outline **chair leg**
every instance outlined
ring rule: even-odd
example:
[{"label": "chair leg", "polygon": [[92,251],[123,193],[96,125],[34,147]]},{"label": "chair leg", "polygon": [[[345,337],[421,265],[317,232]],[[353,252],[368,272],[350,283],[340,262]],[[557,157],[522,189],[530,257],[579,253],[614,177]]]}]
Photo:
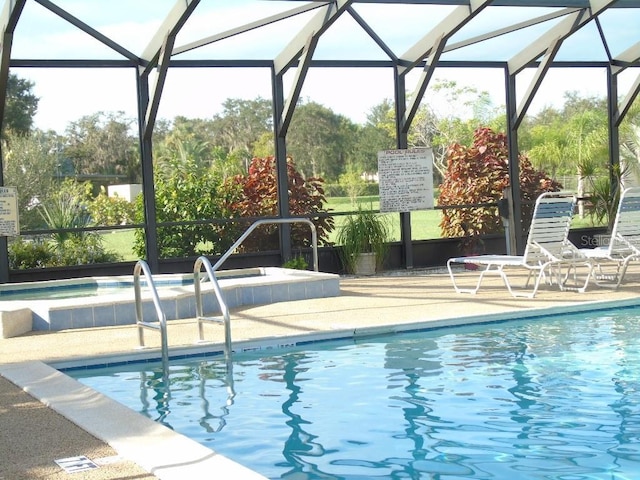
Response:
[{"label": "chair leg", "polygon": [[592,276],[596,285],[600,287],[613,289],[614,290],[618,288],[621,283],[626,272],[627,266],[625,265],[626,261],[621,262],[619,261],[611,261],[610,263],[615,263],[615,272],[611,273],[604,273],[602,263],[600,262],[593,268]]},{"label": "chair leg", "polygon": [[627,270],[629,263],[633,260],[637,258],[635,257],[630,256],[625,259],[621,268],[618,274],[618,280],[615,287],[616,289],[619,287],[623,280]]},{"label": "chair leg", "polygon": [[[520,298],[534,298],[539,288],[541,281],[546,277],[545,268],[541,268],[535,278],[533,289],[529,291],[521,290],[515,290],[508,286],[509,291],[513,297]],[[525,288],[528,287],[530,279],[533,274],[533,270],[529,270],[527,280],[525,284]]]},{"label": "chair leg", "polygon": [[455,275],[452,268],[452,263],[461,263],[459,262],[453,262],[449,260],[447,263],[447,267],[450,278],[456,293],[466,293],[475,294],[479,290],[482,280],[482,275],[480,275],[476,284],[474,288],[466,288],[460,287],[456,281]]},{"label": "chair leg", "polygon": [[[594,269],[594,265],[591,261],[587,261],[581,264],[587,268],[587,272],[585,276],[585,280],[583,285],[579,286],[578,281],[578,272],[577,274],[578,265],[573,263],[568,266],[567,271],[567,275],[563,278],[561,283],[559,283],[561,291],[576,291],[580,293],[584,293],[587,289],[588,285],[590,281],[593,276]],[[567,286],[567,282],[573,271],[573,280],[574,286]]]},{"label": "chair leg", "polygon": [[466,288],[459,286],[452,268],[452,263],[462,263],[460,262],[455,262],[447,261],[447,267],[449,275],[456,293],[463,293],[476,294],[480,288],[485,275],[494,273],[500,275],[510,292],[511,290],[507,277],[503,270],[502,266],[497,266],[493,264],[487,264],[484,268],[479,271],[478,278],[475,287]]}]

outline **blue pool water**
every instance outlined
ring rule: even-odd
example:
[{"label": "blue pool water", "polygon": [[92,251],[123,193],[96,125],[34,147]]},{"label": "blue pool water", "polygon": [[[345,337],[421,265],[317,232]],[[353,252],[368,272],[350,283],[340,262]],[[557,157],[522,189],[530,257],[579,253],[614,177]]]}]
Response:
[{"label": "blue pool water", "polygon": [[78,370],[67,372],[83,383],[273,479],[337,480],[392,479],[640,479],[640,309],[617,310],[412,333],[366,339],[314,344],[301,348],[236,355],[232,373],[227,375],[223,359],[185,360],[171,365],[168,390],[158,365],[142,364],[113,369]]}]

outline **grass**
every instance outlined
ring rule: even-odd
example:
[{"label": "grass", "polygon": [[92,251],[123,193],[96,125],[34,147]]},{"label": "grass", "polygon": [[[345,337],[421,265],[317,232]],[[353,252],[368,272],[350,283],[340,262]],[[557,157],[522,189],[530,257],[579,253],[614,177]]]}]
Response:
[{"label": "grass", "polygon": [[[379,210],[379,200],[377,196],[359,197],[356,203],[352,203],[348,197],[332,197],[328,198],[327,208],[335,215],[335,228],[329,237],[331,241],[335,241],[339,228],[345,220],[346,215],[356,210],[359,202],[364,209]],[[437,239],[442,237],[439,226],[442,216],[441,211],[436,209],[411,212],[411,231],[413,240]],[[139,258],[130,250],[133,243],[134,229],[129,230],[119,230],[103,234],[103,245],[109,251],[115,252],[121,255],[124,261],[134,261]],[[396,213],[382,214],[388,218],[393,241],[400,241],[400,215]],[[584,228],[593,226],[589,215],[582,218],[575,216],[572,223],[572,228]]]},{"label": "grass", "polygon": [[[441,238],[440,225],[442,214],[440,210],[421,210],[419,211],[411,212],[411,226],[412,238],[415,240],[434,239]],[[368,196],[366,197],[359,197],[353,204],[348,197],[333,197],[328,199],[327,208],[331,209],[332,213],[336,214],[352,212],[358,209],[358,204],[362,205],[362,209],[379,210],[379,196]],[[384,216],[388,219],[391,231],[391,236],[394,241],[399,241],[401,236],[400,214],[396,213],[385,213]],[[336,233],[344,221],[344,215],[335,216],[335,222],[336,228],[330,236],[331,241],[335,240]]]},{"label": "grass", "polygon": [[132,247],[134,240],[134,229],[129,230],[117,230],[105,233],[102,234],[103,244],[105,250],[119,254],[122,257],[123,261],[135,261],[139,259],[132,251]]}]

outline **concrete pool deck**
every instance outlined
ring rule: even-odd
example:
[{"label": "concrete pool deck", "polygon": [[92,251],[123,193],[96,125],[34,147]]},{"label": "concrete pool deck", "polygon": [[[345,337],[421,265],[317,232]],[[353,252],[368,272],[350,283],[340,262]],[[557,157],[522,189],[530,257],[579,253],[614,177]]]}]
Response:
[{"label": "concrete pool deck", "polygon": [[[98,419],[91,408],[104,400],[99,396],[85,396],[80,409],[74,398],[87,392],[75,392],[78,383],[48,367],[82,365],[93,359],[102,364],[138,355],[148,355],[158,358],[159,334],[145,330],[146,350],[137,349],[137,332],[135,326],[79,329],[48,333],[36,332],[0,341],[0,480],[18,479],[108,479],[201,478],[188,473],[195,459],[172,460],[171,468],[167,468],[168,458],[162,454],[165,445],[156,445],[154,452],[130,453],[140,448],[141,438],[162,440],[164,432],[153,432],[154,425],[142,422],[143,428],[130,435],[114,434],[115,424],[133,422],[135,417],[152,422],[117,405],[98,408],[108,418]],[[605,306],[611,302],[640,304],[640,265],[631,265],[625,282],[617,292],[591,285],[586,293],[563,292],[543,285],[534,299],[517,299],[510,296],[499,278],[488,278],[477,295],[455,294],[447,275],[424,271],[392,272],[374,277],[345,277],[340,280],[341,296],[237,308],[232,311],[232,337],[238,349],[287,344],[299,337],[327,338],[366,335],[431,326],[455,324],[558,312],[591,310]],[[193,352],[206,349],[220,350],[224,337],[221,326],[205,325],[205,336],[212,344],[193,346],[198,334],[195,322],[172,321],[169,328],[169,341],[172,352]],[[219,455],[182,442],[183,437],[175,435],[164,440],[172,450],[188,449],[195,458],[208,457],[207,478],[213,473],[210,466],[236,468]],[[101,464],[98,469],[70,474],[60,468],[54,460],[83,455]],[[226,476],[226,478],[251,478],[250,471],[244,476]]]}]

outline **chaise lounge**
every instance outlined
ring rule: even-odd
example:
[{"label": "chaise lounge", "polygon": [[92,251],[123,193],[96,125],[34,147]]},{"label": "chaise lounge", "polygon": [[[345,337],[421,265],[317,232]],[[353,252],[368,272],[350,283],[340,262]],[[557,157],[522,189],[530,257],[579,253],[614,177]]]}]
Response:
[{"label": "chaise lounge", "polygon": [[[634,260],[640,260],[640,187],[632,187],[624,190],[621,195],[611,233],[611,237],[607,246],[590,249],[581,249],[580,252],[595,262],[594,279],[597,285],[617,289],[623,280],[629,263]],[[613,265],[616,270],[611,274],[605,273],[605,269]]]},{"label": "chaise lounge", "polygon": [[[550,284],[557,284],[561,290],[575,290],[581,292],[585,292],[593,270],[593,263],[583,253],[568,240],[568,236],[576,200],[575,196],[567,193],[547,192],[539,196],[536,203],[524,253],[523,255],[482,255],[450,258],[447,262],[448,271],[456,292],[474,294],[478,292],[485,276],[491,274],[498,274],[513,297],[534,298],[541,283],[544,279]],[[459,287],[459,281],[453,268],[455,264],[473,264],[479,266],[477,282],[472,288]],[[523,271],[528,274],[524,288],[514,288],[508,274],[512,270]],[[583,285],[570,287],[566,284],[571,272],[577,283],[577,269],[583,265],[588,271]],[[536,275],[533,288],[528,287],[532,275]]]}]

